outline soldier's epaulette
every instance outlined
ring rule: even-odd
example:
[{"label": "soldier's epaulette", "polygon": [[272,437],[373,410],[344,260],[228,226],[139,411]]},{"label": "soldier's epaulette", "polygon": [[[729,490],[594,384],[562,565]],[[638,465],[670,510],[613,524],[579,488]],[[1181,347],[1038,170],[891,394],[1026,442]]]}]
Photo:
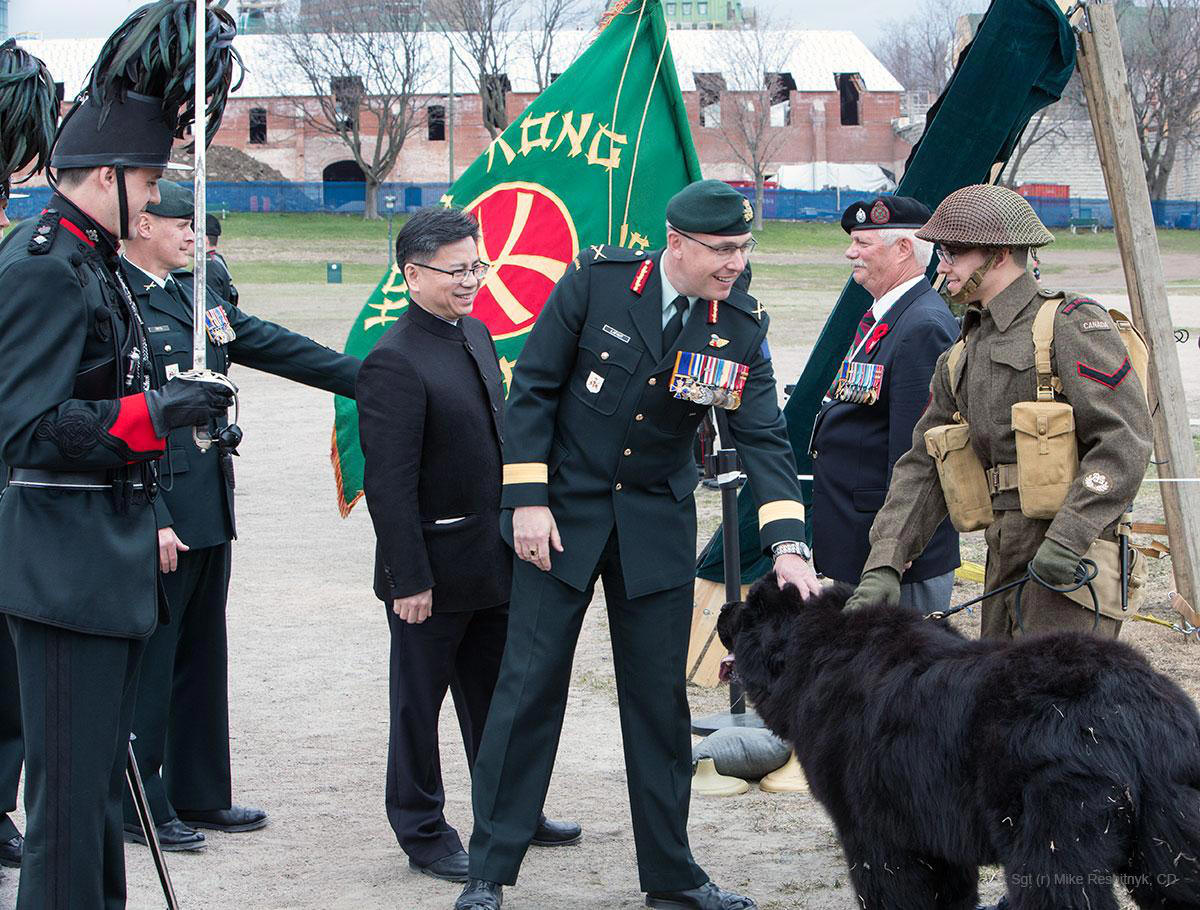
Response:
[{"label": "soldier's epaulette", "polygon": [[587,265],[609,262],[616,263],[621,262],[628,263],[645,261],[646,251],[605,244],[596,244],[581,248],[575,259],[575,265],[577,269]]},{"label": "soldier's epaulette", "polygon": [[1105,308],[1097,301],[1084,295],[1066,294],[1066,302],[1059,312],[1067,316],[1081,306],[1089,305],[1097,307],[1106,312]]},{"label": "soldier's epaulette", "polygon": [[59,213],[55,210],[48,208],[42,212],[27,246],[28,252],[35,255],[45,254],[50,250],[60,225]]}]

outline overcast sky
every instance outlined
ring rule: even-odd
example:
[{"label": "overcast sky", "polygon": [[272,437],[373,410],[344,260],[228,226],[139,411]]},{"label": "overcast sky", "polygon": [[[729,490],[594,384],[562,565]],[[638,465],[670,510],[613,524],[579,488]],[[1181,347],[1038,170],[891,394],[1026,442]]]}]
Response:
[{"label": "overcast sky", "polygon": [[[10,29],[14,32],[36,32],[47,38],[58,37],[105,36],[128,14],[145,0],[9,0]],[[770,15],[773,20],[789,20],[795,27],[854,30],[869,44],[875,40],[884,22],[911,14],[914,4],[908,0],[856,0],[852,3],[840,3],[835,0],[756,0],[754,5]]]}]

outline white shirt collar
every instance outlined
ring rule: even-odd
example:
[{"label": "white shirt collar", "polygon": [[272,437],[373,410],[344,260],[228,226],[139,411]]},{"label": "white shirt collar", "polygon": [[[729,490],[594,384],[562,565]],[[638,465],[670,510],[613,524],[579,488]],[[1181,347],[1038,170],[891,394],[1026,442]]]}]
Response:
[{"label": "white shirt collar", "polygon": [[880,321],[891,307],[923,278],[923,273],[897,286],[886,293],[873,304],[872,309],[876,322]]},{"label": "white shirt collar", "polygon": [[153,274],[147,271],[143,268],[130,260],[126,256],[121,256],[128,264],[147,277],[161,289],[165,289],[166,285],[166,279]]}]

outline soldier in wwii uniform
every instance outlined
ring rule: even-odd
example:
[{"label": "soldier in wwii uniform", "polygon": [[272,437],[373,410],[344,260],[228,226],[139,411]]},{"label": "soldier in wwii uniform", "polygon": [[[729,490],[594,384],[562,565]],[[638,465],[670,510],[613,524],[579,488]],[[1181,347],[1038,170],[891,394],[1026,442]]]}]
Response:
[{"label": "soldier in wwii uniform", "polygon": [[[989,591],[1022,577],[1030,566],[1043,581],[1062,588],[1074,584],[1080,561],[1097,542],[1115,544],[1118,522],[1130,506],[1147,469],[1151,448],[1151,422],[1144,391],[1110,313],[1088,297],[1043,290],[1028,269],[1029,251],[1054,240],[1026,201],[1014,192],[994,185],[967,186],[949,195],[917,236],[940,245],[938,270],[954,298],[967,305],[960,341],[936,363],[928,407],[914,430],[912,447],[896,464],[887,498],[870,532],[871,551],[851,604],[897,601],[902,567],[920,553],[937,526],[964,496],[966,483],[945,490],[926,434],[937,429],[969,427],[969,446],[959,447],[967,457],[977,457],[991,502],[979,504],[988,550],[985,589]],[[1018,616],[1017,588],[987,599],[982,604],[982,635],[995,638],[1066,629],[1089,630],[1114,638],[1121,622],[1111,615],[1098,616],[1063,594],[1031,582],[1022,589]],[[1052,470],[1063,474],[1061,504],[1049,514],[1034,507],[1037,478],[1018,469],[1018,437],[1022,432],[1041,445]],[[1056,301],[1045,333],[1053,336],[1046,364],[1035,363],[1035,320],[1047,301]],[[1027,425],[1023,402],[1048,403],[1056,416]],[[1064,444],[1078,463],[1054,455]],[[1060,418],[1066,404],[1074,422]]]},{"label": "soldier in wwii uniform", "polygon": [[456,904],[457,910],[497,910],[504,884],[514,884],[546,795],[565,709],[574,647],[597,579],[603,579],[610,625],[640,881],[650,906],[704,910],[748,910],[755,901],[719,888],[693,860],[686,832],[691,772],[691,750],[684,666],[691,619],[696,549],[694,436],[705,408],[672,388],[687,386],[684,362],[731,379],[713,395],[739,396],[740,406],[729,410],[729,426],[759,502],[760,536],[782,582],[794,582],[806,595],[817,590],[816,576],[801,553],[804,528],[798,481],[766,344],[768,320],[756,301],[735,285],[753,245],[750,204],[727,184],[709,179],[684,188],[667,206],[667,248],[649,253],[603,245],[584,250],[548,298],[515,369],[506,422],[501,508],[501,530],[515,550],[509,626],[503,662],[473,774],[474,830],[469,849],[471,878]]}]

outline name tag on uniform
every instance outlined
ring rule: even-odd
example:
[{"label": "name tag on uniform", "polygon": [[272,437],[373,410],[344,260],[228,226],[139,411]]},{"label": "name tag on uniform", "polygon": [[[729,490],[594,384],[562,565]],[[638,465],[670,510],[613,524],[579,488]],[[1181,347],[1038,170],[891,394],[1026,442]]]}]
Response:
[{"label": "name tag on uniform", "polygon": [[236,334],[223,307],[214,307],[206,311],[205,318],[207,333],[212,342],[217,345],[226,345],[235,340]]},{"label": "name tag on uniform", "polygon": [[602,327],[602,331],[612,336],[625,343],[631,342],[630,336],[606,324]]},{"label": "name tag on uniform", "polygon": [[153,325],[147,327],[148,333],[161,333],[170,331],[171,327],[170,325]]},{"label": "name tag on uniform", "polygon": [[600,392],[605,378],[595,372],[590,372],[585,384],[588,391],[595,394]]},{"label": "name tag on uniform", "polygon": [[855,362],[847,360],[842,363],[835,381],[832,398],[842,402],[872,405],[877,402],[881,393],[884,368],[881,364]]}]

